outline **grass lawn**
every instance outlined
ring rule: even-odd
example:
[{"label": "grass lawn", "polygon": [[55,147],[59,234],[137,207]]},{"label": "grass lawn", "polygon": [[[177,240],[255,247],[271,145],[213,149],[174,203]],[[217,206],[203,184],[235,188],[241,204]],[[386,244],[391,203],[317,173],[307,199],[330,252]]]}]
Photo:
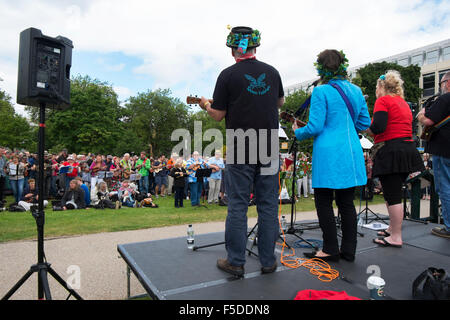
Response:
[{"label": "grass lawn", "polygon": [[[156,199],[159,208],[129,208],[123,207],[119,210],[106,209],[102,210],[95,209],[64,211],[53,211],[49,206],[45,212],[45,237],[55,237],[132,230],[177,225],[183,225],[215,221],[224,221],[227,213],[227,207],[216,205],[207,205],[207,207],[191,207],[189,200],[184,202],[185,208],[174,208],[174,201],[173,196]],[[35,220],[29,212],[6,212],[0,212],[0,242],[29,239],[35,239],[37,235]],[[310,197],[300,199],[296,205],[296,212],[315,211],[314,199]],[[287,204],[282,206],[282,214],[290,216],[291,206]],[[250,206],[248,213],[249,217],[257,217],[256,206]],[[384,203],[382,197],[376,195],[372,203]],[[360,199],[356,199],[355,205],[358,212],[360,207]],[[12,197],[7,197],[8,204],[13,202]],[[366,203],[362,203],[363,208]]]}]

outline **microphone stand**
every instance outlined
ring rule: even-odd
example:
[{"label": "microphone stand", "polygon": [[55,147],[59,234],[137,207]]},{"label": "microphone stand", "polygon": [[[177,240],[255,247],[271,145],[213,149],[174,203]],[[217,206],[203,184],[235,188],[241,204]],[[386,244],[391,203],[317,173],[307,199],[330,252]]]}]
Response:
[{"label": "microphone stand", "polygon": [[[291,221],[289,227],[285,233],[293,235],[310,246],[316,250],[319,250],[315,245],[298,235],[299,234],[303,234],[304,230],[311,230],[319,228],[316,223],[308,224],[302,224],[300,228],[295,225],[294,221],[295,205],[296,171],[296,167],[298,147],[298,143],[295,137],[294,137],[292,142],[291,147],[288,153],[293,155],[293,173],[292,184],[291,207]],[[312,224],[316,224],[315,226]]]}]

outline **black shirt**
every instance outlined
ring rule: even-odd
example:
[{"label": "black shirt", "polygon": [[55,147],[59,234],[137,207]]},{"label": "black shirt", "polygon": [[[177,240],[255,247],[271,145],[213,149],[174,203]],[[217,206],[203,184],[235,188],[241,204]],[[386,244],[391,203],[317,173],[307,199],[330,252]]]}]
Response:
[{"label": "black shirt", "polygon": [[[212,108],[219,110],[226,110],[226,129],[241,129],[245,132],[250,129],[255,129],[257,138],[259,138],[259,133],[258,129],[274,129],[278,130],[279,126],[278,111],[278,100],[284,96],[281,78],[277,70],[271,66],[255,59],[251,59],[242,61],[231,66],[222,71],[217,80],[213,96],[213,101]],[[249,145],[255,145],[259,147],[259,139],[255,141],[250,141],[246,138],[245,153],[246,163],[249,163]],[[235,162],[237,154],[237,147],[235,142],[234,148],[235,152]],[[269,151],[270,141],[270,131],[268,131],[269,136],[268,141],[268,145]],[[230,141],[227,141],[227,147],[229,146]],[[266,155],[270,155],[270,151]]]},{"label": "black shirt", "polygon": [[[185,184],[186,170],[183,168],[179,168],[173,167],[170,172],[170,176],[174,178],[174,187],[179,187],[181,188],[185,186]],[[180,172],[184,173],[184,175],[176,174],[176,172]]]},{"label": "black shirt", "polygon": [[[430,141],[428,141],[426,145],[425,152],[435,155],[441,156],[446,158],[450,158],[450,122],[449,122],[443,126],[432,134]],[[438,98],[425,112],[425,116],[431,120],[436,124],[440,122],[450,115],[450,93],[446,93]]]}]

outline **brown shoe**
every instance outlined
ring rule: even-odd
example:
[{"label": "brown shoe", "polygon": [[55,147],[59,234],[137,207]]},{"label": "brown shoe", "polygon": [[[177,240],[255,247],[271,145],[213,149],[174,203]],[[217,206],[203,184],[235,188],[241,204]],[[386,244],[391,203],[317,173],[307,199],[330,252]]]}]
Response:
[{"label": "brown shoe", "polygon": [[262,267],[261,270],[262,274],[266,274],[275,272],[277,268],[277,262],[276,262],[272,265],[274,266],[268,267]]},{"label": "brown shoe", "polygon": [[434,235],[445,238],[450,239],[450,233],[445,227],[441,228],[440,227],[436,227],[432,229],[431,233]]},{"label": "brown shoe", "polygon": [[223,271],[239,277],[243,276],[245,271],[243,266],[233,266],[229,263],[227,259],[218,259],[217,262],[217,267]]}]

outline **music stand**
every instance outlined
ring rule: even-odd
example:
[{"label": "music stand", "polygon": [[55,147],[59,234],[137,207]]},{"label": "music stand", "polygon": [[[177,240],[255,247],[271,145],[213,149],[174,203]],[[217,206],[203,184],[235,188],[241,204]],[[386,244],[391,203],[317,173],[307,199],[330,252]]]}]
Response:
[{"label": "music stand", "polygon": [[113,176],[113,172],[107,171],[99,171],[97,175],[97,177],[101,179],[105,179],[112,178]]},{"label": "music stand", "polygon": [[[364,193],[365,203],[365,207],[362,211],[358,213],[357,217],[359,218],[361,214],[365,214],[365,224],[368,224],[374,221],[384,221],[389,220],[389,217],[384,218],[379,216],[379,215],[371,210],[368,206],[369,197],[370,199],[374,198],[369,196],[369,194],[373,194],[373,180],[369,178],[366,185],[361,187],[361,191],[360,200],[362,200]],[[376,217],[374,218],[372,218],[369,223],[369,216],[368,218],[369,213]]]},{"label": "music stand", "polygon": [[[365,216],[365,224],[369,224],[369,217],[368,218],[369,213],[376,217],[370,221],[370,222],[378,220],[381,221],[389,220],[389,217],[383,218],[379,216],[368,207],[368,201],[373,199],[373,191],[374,185],[372,177],[368,177],[366,185],[361,187],[360,201],[364,200],[363,199],[363,195],[364,193],[365,208],[356,215],[358,220],[363,213]],[[367,152],[373,147],[373,143],[368,139],[361,134],[358,134],[363,152]],[[368,159],[365,160],[368,161]]]},{"label": "music stand", "polygon": [[315,245],[298,235],[297,233],[302,234],[306,230],[311,230],[319,228],[319,227],[316,223],[312,223],[298,224],[302,227],[296,227],[294,223],[295,200],[296,180],[296,167],[298,147],[298,143],[295,137],[294,138],[291,147],[288,153],[293,155],[293,169],[292,180],[291,211],[291,220],[290,227],[286,230],[285,234],[289,234],[293,235],[310,246],[316,250],[319,249]]}]

